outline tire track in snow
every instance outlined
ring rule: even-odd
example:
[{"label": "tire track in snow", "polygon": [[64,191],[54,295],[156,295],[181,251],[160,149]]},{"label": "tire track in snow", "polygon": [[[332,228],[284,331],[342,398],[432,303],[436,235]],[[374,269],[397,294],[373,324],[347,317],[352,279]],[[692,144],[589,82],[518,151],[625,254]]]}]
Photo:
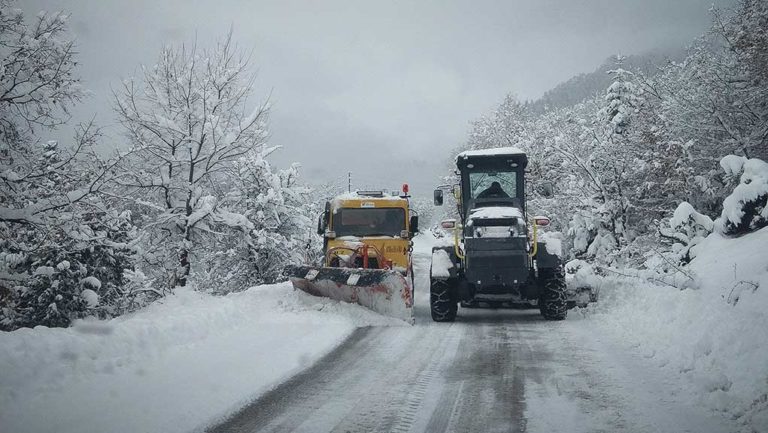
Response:
[{"label": "tire track in snow", "polygon": [[657,377],[643,373],[643,364],[613,347],[599,344],[589,323],[575,319],[555,323],[543,321],[536,311],[484,310],[461,310],[456,323],[431,323],[428,302],[428,251],[413,255],[418,268],[415,313],[417,326],[398,328],[371,328],[358,330],[343,344],[310,368],[254,402],[210,432],[325,432],[329,431],[458,432],[628,432],[662,431],[717,432],[729,431],[721,421],[674,401],[666,402]]},{"label": "tire track in snow", "polygon": [[426,333],[416,328],[372,328],[359,330],[346,342],[311,368],[271,391],[222,424],[208,431],[214,432],[359,431],[412,431],[412,427],[423,415],[425,405],[434,405],[441,392],[440,373],[453,356],[458,344],[460,333],[451,332],[449,327],[439,327]]},{"label": "tire track in snow", "polygon": [[462,321],[474,322],[469,326],[464,326],[467,330],[459,345],[473,350],[461,350],[445,373],[448,386],[439,405],[442,409],[433,413],[426,431],[446,431],[525,432],[527,423],[525,416],[526,403],[525,399],[527,370],[533,354],[514,322],[509,323],[509,317],[505,312],[485,311],[481,313],[472,312],[470,316],[462,317]]},{"label": "tire track in snow", "polygon": [[325,384],[333,383],[332,372],[339,369],[346,370],[351,366],[351,361],[343,359],[342,355],[351,351],[368,350],[372,344],[372,336],[376,334],[377,328],[359,328],[346,341],[307,370],[297,375],[265,394],[236,413],[222,423],[207,430],[212,433],[223,432],[248,432],[261,431],[276,418],[285,431],[290,431],[298,426],[298,422],[291,422],[283,413],[291,404],[302,404],[295,401],[294,395],[284,390],[293,389],[305,384],[314,384],[309,391],[317,395],[327,393],[324,389]]},{"label": "tire track in snow", "polygon": [[431,362],[420,374],[408,396],[403,416],[390,431],[402,433],[428,431],[429,415],[440,409],[440,402],[445,389],[445,381],[444,372],[455,357],[464,332],[463,328],[455,328],[451,326],[446,326],[446,335],[443,341],[442,349],[433,355]]}]

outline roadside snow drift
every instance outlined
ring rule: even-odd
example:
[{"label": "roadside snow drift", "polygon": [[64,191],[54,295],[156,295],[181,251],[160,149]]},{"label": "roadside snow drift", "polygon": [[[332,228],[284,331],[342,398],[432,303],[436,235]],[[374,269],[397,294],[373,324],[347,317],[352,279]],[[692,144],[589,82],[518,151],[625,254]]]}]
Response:
[{"label": "roadside snow drift", "polygon": [[696,397],[699,404],[739,419],[748,431],[768,431],[768,227],[738,238],[728,238],[714,232],[692,249],[693,260],[688,267],[695,289],[679,290],[673,287],[653,285],[640,279],[610,278],[602,282],[600,302],[594,307],[594,322],[598,327],[638,348],[652,362],[682,377],[681,386],[685,392]]},{"label": "roadside snow drift", "polygon": [[3,433],[86,432],[184,432],[199,430],[225,416],[312,363],[338,345],[358,326],[377,325],[405,325],[402,321],[383,317],[356,305],[339,303],[294,291],[289,284],[253,287],[244,292],[223,297],[216,297],[189,290],[179,290],[176,294],[137,313],[108,321],[80,321],[68,329],[34,328],[0,334],[0,429]]}]

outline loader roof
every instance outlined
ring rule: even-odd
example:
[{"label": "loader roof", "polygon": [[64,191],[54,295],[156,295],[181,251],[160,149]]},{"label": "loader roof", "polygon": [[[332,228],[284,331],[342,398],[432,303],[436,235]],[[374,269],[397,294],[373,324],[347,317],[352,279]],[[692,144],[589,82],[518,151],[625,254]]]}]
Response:
[{"label": "loader roof", "polygon": [[457,155],[457,159],[460,159],[472,157],[494,156],[520,155],[524,156],[526,155],[524,151],[518,148],[514,147],[502,147],[500,148],[494,148],[474,150],[463,151]]},{"label": "loader roof", "polygon": [[496,148],[473,150],[465,151],[458,154],[456,158],[456,163],[459,169],[471,168],[476,167],[495,168],[508,167],[510,163],[514,163],[513,167],[517,167],[526,168],[528,160],[526,154],[523,150],[515,147],[502,147]]}]

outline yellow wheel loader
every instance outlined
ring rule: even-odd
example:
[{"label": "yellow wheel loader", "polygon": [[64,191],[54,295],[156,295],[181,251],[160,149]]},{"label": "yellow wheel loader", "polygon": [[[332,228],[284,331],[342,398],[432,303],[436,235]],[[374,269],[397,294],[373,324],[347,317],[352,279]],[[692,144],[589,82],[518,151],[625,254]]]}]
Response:
[{"label": "yellow wheel loader", "polygon": [[289,266],[286,273],[295,288],[316,296],[322,296],[346,302],[359,304],[381,314],[401,319],[413,324],[413,295],[412,238],[418,230],[418,216],[409,208],[408,186],[403,184],[403,192],[399,195],[391,195],[381,191],[360,191],[343,194],[326,203],[324,212],[319,216],[317,233],[324,238],[324,257],[319,265]]}]

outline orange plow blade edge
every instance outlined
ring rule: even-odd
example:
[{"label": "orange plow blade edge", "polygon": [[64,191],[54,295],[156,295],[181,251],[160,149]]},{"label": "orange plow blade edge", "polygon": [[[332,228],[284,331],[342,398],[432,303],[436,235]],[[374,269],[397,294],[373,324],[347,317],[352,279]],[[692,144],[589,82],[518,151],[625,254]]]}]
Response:
[{"label": "orange plow blade edge", "polygon": [[400,319],[413,324],[413,288],[408,278],[400,272],[393,270],[346,268],[299,266],[291,266],[285,271],[294,288],[301,290],[311,295],[325,297],[340,301],[359,304],[380,314]]}]

